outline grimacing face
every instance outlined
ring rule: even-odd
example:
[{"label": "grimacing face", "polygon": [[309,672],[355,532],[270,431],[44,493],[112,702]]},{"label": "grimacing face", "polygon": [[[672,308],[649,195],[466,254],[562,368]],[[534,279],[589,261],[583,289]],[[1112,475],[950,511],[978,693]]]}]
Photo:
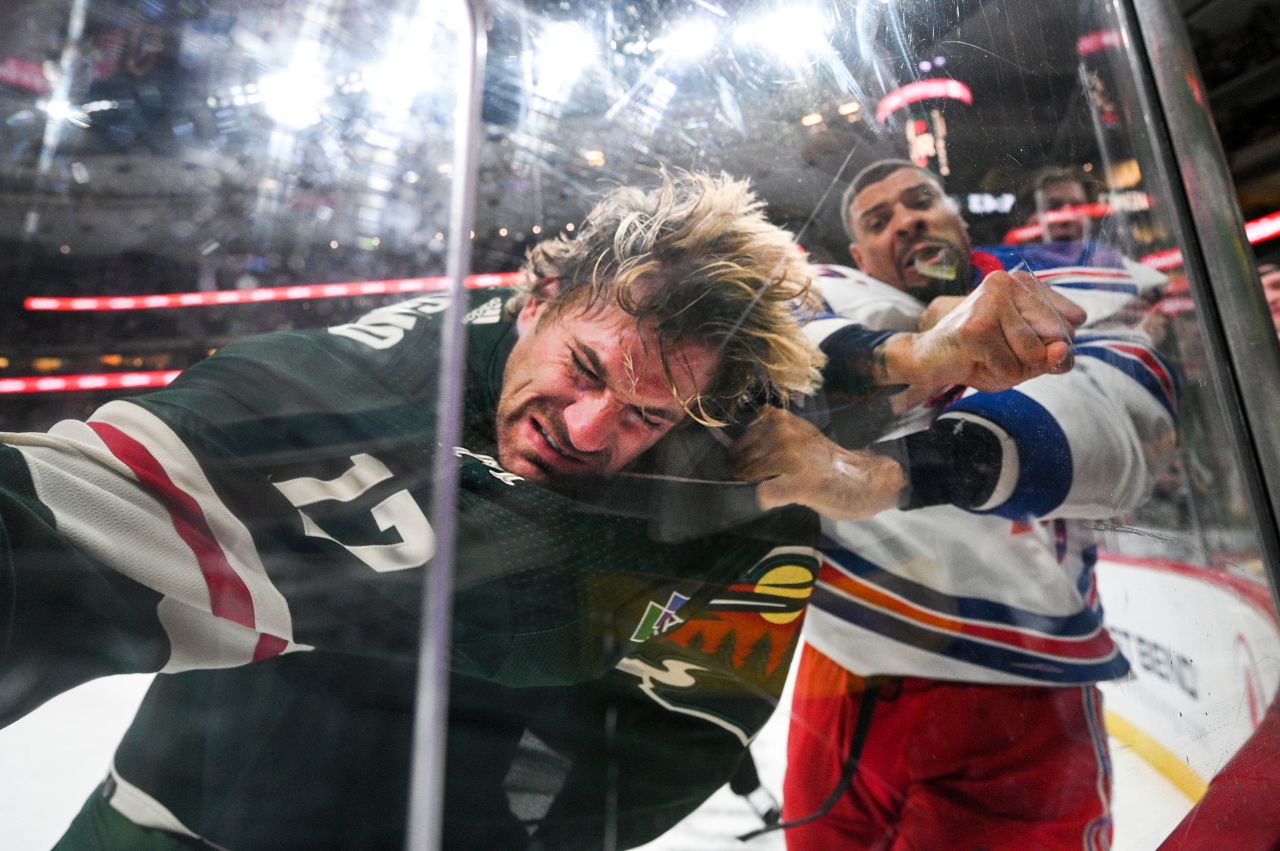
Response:
[{"label": "grimacing face", "polygon": [[567,477],[618,472],[686,418],[684,404],[708,387],[718,366],[718,356],[709,347],[687,342],[668,347],[671,376],[667,376],[655,337],[614,304],[586,309],[571,305],[557,315],[549,315],[546,300],[530,296],[517,318],[518,339],[505,367],[497,415],[498,458],[505,469],[534,482],[550,482]]},{"label": "grimacing face", "polygon": [[918,170],[904,167],[865,187],[856,195],[848,212],[854,237],[850,247],[851,256],[861,271],[907,292],[927,293],[937,287],[937,282],[917,270],[917,261],[927,261],[949,253],[960,266],[957,273],[961,279],[967,277],[968,257],[971,245],[966,225],[958,213],[951,208],[939,184],[931,176]]}]

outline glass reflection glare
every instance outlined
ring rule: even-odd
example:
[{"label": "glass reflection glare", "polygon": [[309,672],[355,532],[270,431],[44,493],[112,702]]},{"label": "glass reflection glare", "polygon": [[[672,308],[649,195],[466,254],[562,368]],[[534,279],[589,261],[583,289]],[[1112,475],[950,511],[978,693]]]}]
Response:
[{"label": "glass reflection glare", "polygon": [[648,49],[652,51],[662,51],[668,53],[674,61],[693,61],[703,56],[714,48],[718,33],[717,27],[708,20],[703,19],[687,22],[676,26],[668,36],[656,38],[649,42]]},{"label": "glass reflection glare", "polygon": [[539,71],[539,91],[561,93],[574,83],[584,70],[594,63],[598,48],[594,38],[583,26],[570,22],[562,22],[550,25],[543,34],[538,45],[537,64]]},{"label": "glass reflection glare", "polygon": [[[510,273],[532,242],[582,219],[590,199],[609,184],[650,182],[655,169],[702,168],[747,177],[814,260],[849,263],[838,207],[839,195],[857,168],[885,153],[915,155],[947,178],[946,191],[963,202],[976,244],[1020,243],[1019,183],[1045,163],[1075,163],[1102,187],[1095,238],[1138,262],[1168,271],[1180,262],[1167,186],[1160,183],[1140,110],[1127,110],[1129,87],[1112,65],[1132,44],[1117,37],[1085,42],[1089,32],[1116,33],[1109,3],[958,2],[951,5],[887,0],[779,3],[495,2],[486,87],[475,229],[451,227],[445,205],[453,175],[450,12],[440,0],[250,0],[144,4],[177,46],[182,62],[149,77],[138,69],[99,73],[125,46],[135,20],[100,0],[80,3],[102,44],[73,43],[63,17],[49,28],[48,54],[88,57],[39,72],[42,46],[25,59],[51,89],[5,88],[3,175],[15,213],[5,220],[20,294],[164,299],[198,292],[191,309],[54,317],[12,311],[7,337],[41,351],[0,361],[0,382],[28,370],[58,388],[85,358],[84,340],[104,338],[125,353],[124,363],[92,365],[121,372],[135,359],[133,346],[156,348],[182,368],[235,337],[273,328],[320,326],[371,305],[369,284],[440,276],[447,237],[474,240],[475,273]],[[1256,557],[1234,471],[1221,442],[1191,302],[1183,285],[1153,309],[1163,347],[1189,376],[1183,423],[1182,464],[1135,515],[1098,523],[1111,555],[1176,559],[1200,568],[1248,573]],[[887,95],[926,77],[972,88],[965,102],[932,94],[875,115]],[[21,427],[99,398],[84,393],[11,404],[8,419]],[[328,284],[331,297],[267,304],[273,292]],[[1264,665],[1259,695],[1275,680]],[[1093,121],[1104,95],[1113,108]],[[32,183],[38,156],[49,167]],[[172,6],[196,17],[165,17]]]},{"label": "glass reflection glare", "polygon": [[784,59],[794,58],[797,54],[818,53],[827,43],[825,38],[831,26],[830,19],[816,8],[805,5],[779,8],[738,24],[734,32],[735,43],[765,49]]}]

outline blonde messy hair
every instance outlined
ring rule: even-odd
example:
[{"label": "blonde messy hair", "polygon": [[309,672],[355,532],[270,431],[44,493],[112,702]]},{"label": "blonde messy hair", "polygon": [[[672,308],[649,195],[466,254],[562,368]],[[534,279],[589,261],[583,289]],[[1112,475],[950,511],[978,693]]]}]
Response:
[{"label": "blonde messy hair", "polygon": [[[698,173],[664,173],[656,190],[621,187],[609,192],[593,209],[577,234],[544,241],[530,250],[522,271],[522,291],[508,307],[518,310],[530,294],[546,299],[549,319],[571,307],[587,310],[613,304],[636,318],[638,323],[653,329],[668,379],[672,371],[666,355],[676,343],[694,342],[711,347],[720,357],[719,369],[706,391],[694,400],[680,400],[691,417],[705,425],[720,426],[732,420],[744,404],[768,398],[785,402],[791,394],[811,392],[820,382],[820,369],[826,359],[802,332],[794,312],[810,300],[811,267],[788,233],[766,221],[762,204],[744,181]],[[557,281],[558,291],[548,297],[548,285]]]}]

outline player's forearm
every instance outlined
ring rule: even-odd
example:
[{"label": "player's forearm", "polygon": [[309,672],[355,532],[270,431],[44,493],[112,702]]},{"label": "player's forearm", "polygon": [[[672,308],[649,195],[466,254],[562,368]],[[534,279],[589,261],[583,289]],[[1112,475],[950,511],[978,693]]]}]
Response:
[{"label": "player's forearm", "polygon": [[872,380],[878,385],[936,386],[939,382],[937,366],[926,362],[921,356],[917,344],[918,333],[899,333],[887,339],[876,347],[870,358]]},{"label": "player's forearm", "polygon": [[931,388],[939,386],[941,374],[939,352],[931,359],[926,356],[933,350],[921,344],[922,334],[877,331],[856,325],[851,325],[831,335],[820,346],[829,359],[824,372],[824,384],[827,389],[857,395],[865,395],[881,388],[905,385],[927,385]]},{"label": "player's forearm", "polygon": [[920,366],[915,343],[918,334],[875,331],[859,326],[850,326],[834,334],[821,344],[829,363],[824,370],[824,386],[831,401],[847,394],[860,402],[851,413],[862,423],[858,431],[874,435],[880,433],[880,427],[870,425],[906,411],[926,400],[948,383],[936,380]]},{"label": "player's forearm", "polygon": [[878,346],[872,354],[872,379],[879,387],[891,387],[898,391],[890,397],[891,411],[895,414],[902,413],[926,401],[940,390],[956,382],[953,365],[949,363],[928,364],[920,355],[919,338],[923,335],[914,333],[901,333],[889,338]]}]

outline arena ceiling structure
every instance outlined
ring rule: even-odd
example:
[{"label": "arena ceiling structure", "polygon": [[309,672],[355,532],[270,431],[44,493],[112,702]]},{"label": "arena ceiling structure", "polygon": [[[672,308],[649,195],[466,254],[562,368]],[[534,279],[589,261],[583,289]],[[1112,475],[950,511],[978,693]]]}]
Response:
[{"label": "arena ceiling structure", "polygon": [[[907,11],[882,4],[771,4],[745,11],[704,3],[627,4],[623,9],[571,3],[498,7],[491,32],[484,115],[488,132],[483,158],[479,230],[503,226],[499,218],[565,223],[602,182],[643,180],[645,173],[664,166],[710,169],[750,177],[777,219],[794,227],[806,245],[839,255],[843,247],[837,200],[845,182],[858,167],[881,156],[909,153],[903,125],[914,118],[910,110],[876,114],[887,95],[920,81],[955,81],[968,93],[968,103],[942,96],[929,102],[946,118],[947,182],[955,194],[1011,192],[1025,173],[1048,161],[1084,161],[1097,148],[1089,108],[1080,92],[1078,58],[1042,34],[1082,27],[1074,4],[1021,5],[1014,9],[968,0],[953,4],[916,4]],[[566,97],[547,97],[537,81],[543,76],[574,80]],[[532,45],[561,39],[574,48],[534,51]],[[513,193],[524,208],[511,209]]]},{"label": "arena ceiling structure", "polygon": [[[875,117],[885,95],[919,81],[956,81],[970,93],[967,102],[945,97],[926,102],[944,119],[947,181],[953,193],[1007,194],[1024,172],[1046,161],[1083,161],[1096,146],[1088,105],[1079,90],[1079,59],[1042,34],[1087,27],[1076,4],[917,3],[913,4],[778,2],[724,5],[713,2],[504,2],[490,10],[476,237],[477,271],[508,269],[530,238],[581,219],[592,197],[616,182],[642,181],[660,167],[720,170],[751,178],[776,219],[792,226],[816,253],[843,251],[834,202],[852,170],[877,156],[906,154],[911,109]],[[185,264],[222,252],[272,258],[296,268],[324,246],[377,238],[381,250],[430,267],[436,258],[423,211],[443,202],[451,144],[444,115],[450,96],[433,88],[434,70],[452,54],[424,34],[416,49],[389,56],[384,5],[411,22],[417,4],[280,0],[236,4],[106,2],[28,3],[35,33],[10,32],[0,47],[18,70],[34,68],[65,82],[8,88],[3,151],[8,214],[0,217],[0,238],[76,256],[125,251],[158,252]],[[372,115],[389,101],[400,103],[403,131],[394,140]],[[375,228],[351,214],[371,191],[385,199]],[[78,8],[83,16],[73,64],[65,73],[67,18]],[[992,234],[1008,225],[993,207]]]}]

